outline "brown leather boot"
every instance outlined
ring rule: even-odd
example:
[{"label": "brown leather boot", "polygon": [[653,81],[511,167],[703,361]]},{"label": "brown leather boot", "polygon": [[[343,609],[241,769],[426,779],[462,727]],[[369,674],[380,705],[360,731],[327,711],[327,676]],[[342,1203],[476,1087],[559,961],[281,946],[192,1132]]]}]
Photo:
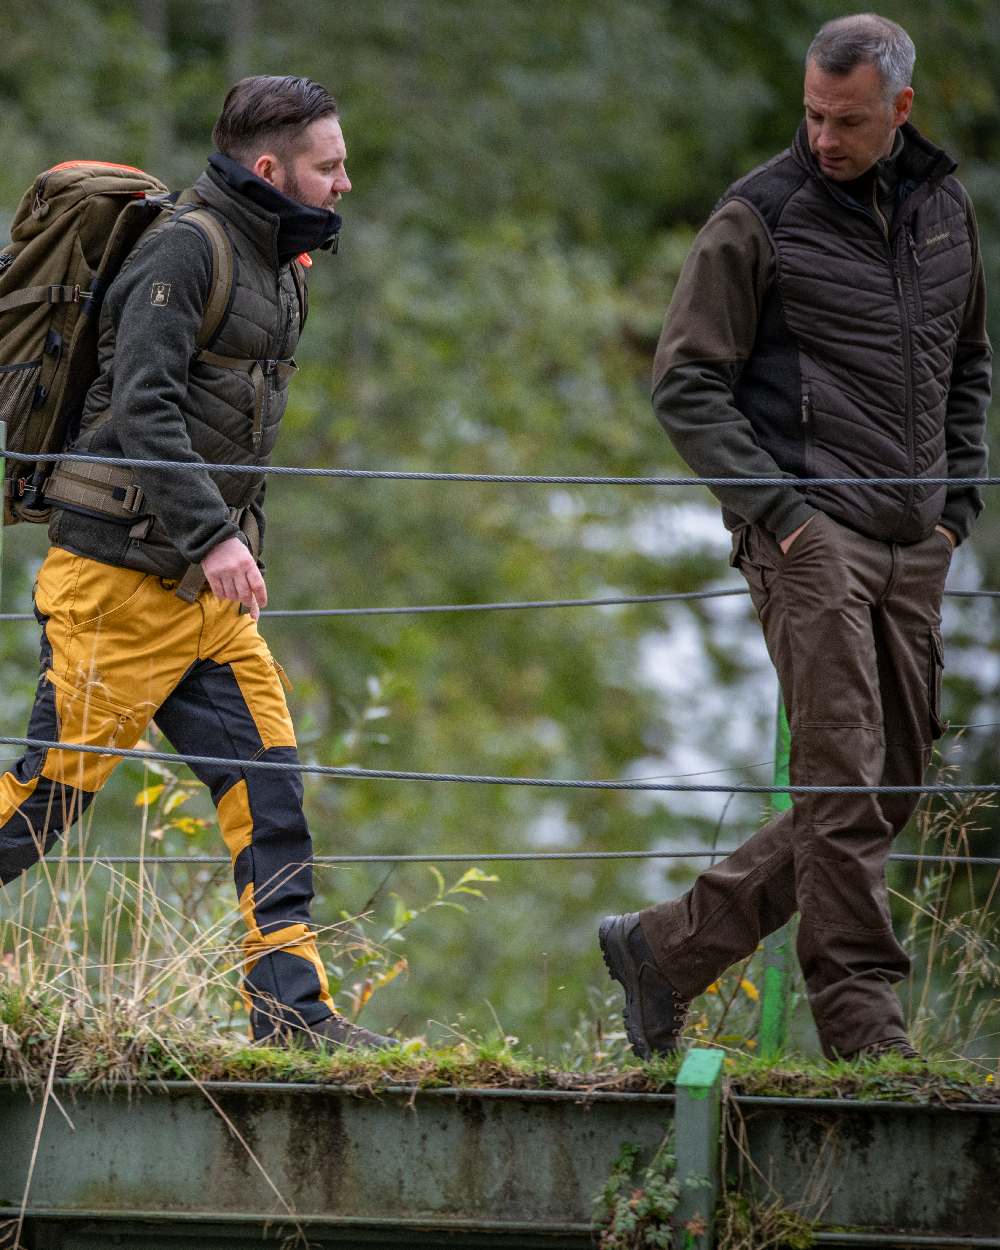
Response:
[{"label": "brown leather boot", "polygon": [[850,1060],[863,1059],[876,1059],[885,1055],[891,1055],[906,1059],[923,1061],[923,1057],[913,1046],[905,1035],[900,1035],[871,1043],[844,1057]]},{"label": "brown leather boot", "polygon": [[399,1045],[396,1040],[370,1031],[349,1021],[338,1013],[334,1012],[330,1016],[306,1029],[296,1029],[289,1040],[292,1044],[309,1049],[324,1049],[330,1051],[372,1049],[384,1050]]},{"label": "brown leather boot", "polygon": [[636,912],[626,914],[606,917],[600,924],[599,940],[604,959],[612,978],[621,984],[625,993],[623,1018],[626,1034],[635,1054],[643,1059],[676,1051],[691,1001],[682,997],[656,967]]}]

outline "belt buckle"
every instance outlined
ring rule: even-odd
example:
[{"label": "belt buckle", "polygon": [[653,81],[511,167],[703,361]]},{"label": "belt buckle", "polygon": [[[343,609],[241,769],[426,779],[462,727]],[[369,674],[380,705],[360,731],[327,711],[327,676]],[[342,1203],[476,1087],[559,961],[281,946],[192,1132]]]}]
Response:
[{"label": "belt buckle", "polygon": [[143,496],[141,488],[134,483],[126,489],[124,498],[122,502],[122,507],[126,512],[137,513],[141,504]]}]

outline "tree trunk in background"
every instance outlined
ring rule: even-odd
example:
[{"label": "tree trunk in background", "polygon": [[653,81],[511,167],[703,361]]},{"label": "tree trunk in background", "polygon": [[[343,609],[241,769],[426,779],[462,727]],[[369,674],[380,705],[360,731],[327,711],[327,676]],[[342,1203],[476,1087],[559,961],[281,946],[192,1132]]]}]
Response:
[{"label": "tree trunk in background", "polygon": [[169,183],[173,174],[172,157],[174,147],[172,94],[169,88],[171,61],[169,42],[168,0],[140,0],[139,12],[142,28],[151,46],[146,113],[147,141],[144,162],[147,169]]},{"label": "tree trunk in background", "polygon": [[256,71],[253,61],[253,46],[257,21],[257,0],[231,0],[230,6],[229,33],[227,52],[227,66],[230,85]]}]

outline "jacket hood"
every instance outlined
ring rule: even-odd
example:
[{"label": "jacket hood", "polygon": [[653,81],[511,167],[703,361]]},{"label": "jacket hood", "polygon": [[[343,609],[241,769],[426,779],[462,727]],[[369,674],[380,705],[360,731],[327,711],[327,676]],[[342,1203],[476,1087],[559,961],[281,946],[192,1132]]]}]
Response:
[{"label": "jacket hood", "polygon": [[342,220],[338,213],[302,204],[286,195],[238,162],[220,153],[213,153],[208,159],[208,169],[197,179],[194,189],[203,200],[224,213],[231,212],[234,203],[242,210],[240,223],[266,254],[273,256],[278,264],[284,264],[302,253],[317,250],[336,251]]}]

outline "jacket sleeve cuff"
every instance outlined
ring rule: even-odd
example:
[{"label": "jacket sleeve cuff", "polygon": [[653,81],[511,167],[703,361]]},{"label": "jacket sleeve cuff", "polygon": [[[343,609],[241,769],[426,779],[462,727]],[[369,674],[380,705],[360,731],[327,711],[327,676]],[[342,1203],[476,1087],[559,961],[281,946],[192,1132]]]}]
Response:
[{"label": "jacket sleeve cuff", "polygon": [[223,524],[208,537],[194,545],[183,544],[182,553],[191,563],[200,564],[210,551],[226,540],[240,535],[240,530],[235,523],[227,519]]},{"label": "jacket sleeve cuff", "polygon": [[774,535],[779,542],[786,538],[813,517],[819,510],[814,507],[795,491],[787,490],[783,492],[785,497],[777,507],[773,508],[762,518],[762,522]]},{"label": "jacket sleeve cuff", "polygon": [[982,508],[982,504],[962,496],[947,501],[940,519],[938,523],[951,531],[955,535],[958,545],[968,538],[975,520]]}]

